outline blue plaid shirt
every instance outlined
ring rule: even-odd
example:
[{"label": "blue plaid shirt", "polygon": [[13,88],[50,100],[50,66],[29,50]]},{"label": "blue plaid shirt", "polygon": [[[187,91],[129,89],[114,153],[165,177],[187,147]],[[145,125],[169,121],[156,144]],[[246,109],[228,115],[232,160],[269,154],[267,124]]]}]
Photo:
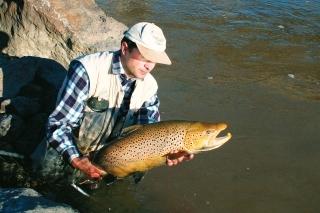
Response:
[{"label": "blue plaid shirt", "polygon": [[[89,88],[89,79],[84,67],[81,63],[77,62],[70,65],[67,75],[68,81],[64,89],[59,102],[53,113],[49,117],[47,125],[47,138],[51,146],[59,152],[63,157],[65,161],[71,162],[74,158],[82,156],[77,147],[72,135],[72,128],[80,126],[82,120],[85,102],[88,100]],[[118,118],[125,116],[127,113],[129,108],[130,100],[134,87],[136,79],[133,78],[128,80],[120,61],[120,50],[114,53],[112,64],[112,73],[119,75],[120,80],[124,90],[125,94],[119,111]],[[137,124],[145,124],[157,122],[160,120],[160,115],[158,110],[160,102],[156,94],[149,100],[145,102],[137,112]]]}]

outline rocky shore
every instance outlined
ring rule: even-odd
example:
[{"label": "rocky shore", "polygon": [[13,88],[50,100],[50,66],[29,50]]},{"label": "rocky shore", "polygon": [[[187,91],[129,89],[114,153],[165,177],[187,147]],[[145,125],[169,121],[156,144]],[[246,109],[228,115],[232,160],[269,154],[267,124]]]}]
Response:
[{"label": "rocky shore", "polygon": [[[59,85],[61,84],[65,74],[65,70],[61,65],[57,67],[57,61],[34,57],[25,57],[19,58],[15,56],[10,56],[6,54],[0,54],[0,68],[2,72],[2,77],[5,81],[2,86],[1,108],[0,121],[0,212],[79,212],[68,205],[55,202],[42,196],[39,192],[46,196],[47,192],[55,189],[45,184],[41,179],[31,174],[31,164],[28,157],[33,151],[44,136],[45,132],[45,123],[49,113],[53,108]],[[13,98],[6,98],[16,91],[17,93]],[[54,74],[50,72],[54,72],[55,78],[48,77]],[[48,69],[53,66],[55,69]]]},{"label": "rocky shore", "polygon": [[0,13],[1,20],[0,25],[0,163],[0,212],[78,212],[74,208],[54,202],[64,202],[63,198],[55,199],[60,196],[49,196],[59,192],[47,185],[38,177],[34,177],[31,172],[30,155],[45,136],[45,124],[48,117],[54,108],[57,94],[61,86],[66,73],[68,64],[72,58],[92,52],[114,49],[118,49],[123,32],[126,26],[105,15],[103,11],[96,5],[94,1],[86,0],[79,2],[75,0],[65,1],[59,0],[39,1],[33,0],[11,1],[5,0],[1,2]]}]

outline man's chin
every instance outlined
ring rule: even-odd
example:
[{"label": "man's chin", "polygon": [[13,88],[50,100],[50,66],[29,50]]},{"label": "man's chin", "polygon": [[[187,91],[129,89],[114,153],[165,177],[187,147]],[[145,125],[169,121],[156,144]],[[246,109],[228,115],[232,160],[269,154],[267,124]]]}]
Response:
[{"label": "man's chin", "polygon": [[141,79],[141,80],[145,78],[146,74],[140,74],[136,76],[137,79]]}]

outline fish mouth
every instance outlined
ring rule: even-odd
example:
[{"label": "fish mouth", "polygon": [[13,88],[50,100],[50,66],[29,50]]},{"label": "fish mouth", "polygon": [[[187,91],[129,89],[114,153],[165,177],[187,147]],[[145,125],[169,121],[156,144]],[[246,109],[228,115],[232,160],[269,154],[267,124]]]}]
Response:
[{"label": "fish mouth", "polygon": [[208,141],[202,148],[201,151],[207,151],[218,148],[224,144],[232,137],[231,133],[229,133],[225,136],[221,137],[216,137],[216,135],[214,136],[209,140]]}]

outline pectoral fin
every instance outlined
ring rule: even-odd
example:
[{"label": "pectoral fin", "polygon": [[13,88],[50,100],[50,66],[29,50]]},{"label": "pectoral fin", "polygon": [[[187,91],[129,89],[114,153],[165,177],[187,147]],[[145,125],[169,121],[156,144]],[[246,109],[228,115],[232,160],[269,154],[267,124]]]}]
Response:
[{"label": "pectoral fin", "polygon": [[183,156],[185,156],[189,154],[186,152],[179,152],[177,153],[167,154],[167,159],[172,160],[179,158]]},{"label": "pectoral fin", "polygon": [[140,182],[144,177],[147,172],[147,170],[143,172],[137,171],[139,172],[134,172],[133,175],[134,182],[135,184],[139,184]]},{"label": "pectoral fin", "polygon": [[118,178],[116,176],[109,174],[108,174],[104,176],[103,179],[107,185],[109,185],[115,182]]}]

